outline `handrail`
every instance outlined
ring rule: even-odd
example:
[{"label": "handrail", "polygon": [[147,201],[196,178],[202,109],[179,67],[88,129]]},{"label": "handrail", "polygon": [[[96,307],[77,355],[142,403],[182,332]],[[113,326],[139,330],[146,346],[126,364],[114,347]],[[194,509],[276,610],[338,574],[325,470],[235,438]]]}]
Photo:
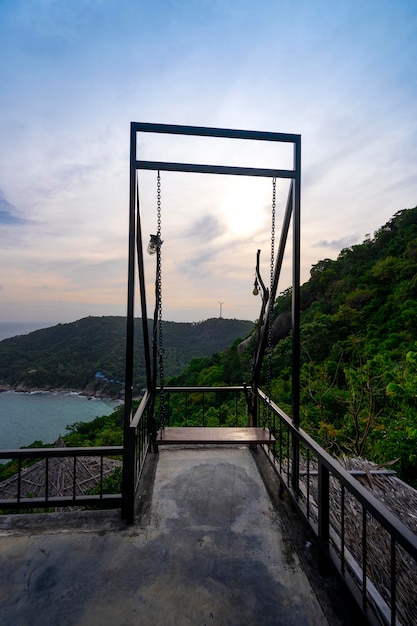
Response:
[{"label": "handrail", "polygon": [[336,459],[335,459],[315,442],[315,440],[302,429],[294,424],[290,417],[272,401],[269,401],[265,393],[258,389],[258,394],[261,399],[266,402],[272,411],[275,412],[286,425],[293,435],[297,437],[303,445],[311,450],[320,463],[326,467],[352,494],[381,525],[389,531],[392,536],[417,560],[417,536],[408,528],[393,513],[354,478],[351,473],[344,469]]},{"label": "handrail", "polygon": [[[10,479],[15,479],[16,483],[12,483],[16,489],[14,496],[0,497],[0,509],[11,510],[81,506],[97,506],[101,508],[120,507],[122,500],[122,493],[103,494],[103,482],[105,475],[103,468],[103,456],[121,456],[125,459],[125,451],[123,446],[101,446],[99,447],[72,447],[4,449],[0,450],[0,459],[17,460],[18,464],[17,472],[4,481],[0,482],[0,487]],[[98,481],[100,492],[96,494],[84,494],[77,479],[77,460],[81,457],[97,457],[101,459]],[[50,459],[68,459],[72,459],[72,477],[69,483],[65,488],[63,495],[55,495],[49,484],[50,464]],[[30,496],[22,486],[26,473],[34,466],[24,467],[22,461],[31,459],[45,462],[42,471],[44,475],[45,486],[43,495]]]},{"label": "handrail", "polygon": [[[281,487],[286,489],[294,504],[314,532],[318,541],[318,564],[321,571],[325,572],[331,562],[351,592],[360,609],[372,624],[387,624],[391,626],[410,623],[410,610],[414,616],[413,591],[409,602],[409,585],[416,586],[416,578],[411,577],[417,566],[417,535],[409,528],[335,459],[322,448],[279,407],[258,389],[257,394],[268,409],[269,427],[276,442],[274,448],[263,446],[264,450],[281,481]],[[373,553],[378,562],[371,562],[369,555]],[[299,473],[303,462],[307,470]],[[311,463],[315,471],[310,472]]]},{"label": "handrail", "polygon": [[149,390],[146,390],[134,415],[132,421],[131,419],[130,425],[131,427],[136,428],[138,425],[141,419],[146,408],[148,402],[149,402],[151,395]]},{"label": "handrail", "polygon": [[123,446],[103,446],[101,447],[82,447],[38,448],[1,449],[0,450],[0,459],[27,458],[77,457],[80,456],[100,456],[104,455],[113,456],[119,456],[124,454]]}]

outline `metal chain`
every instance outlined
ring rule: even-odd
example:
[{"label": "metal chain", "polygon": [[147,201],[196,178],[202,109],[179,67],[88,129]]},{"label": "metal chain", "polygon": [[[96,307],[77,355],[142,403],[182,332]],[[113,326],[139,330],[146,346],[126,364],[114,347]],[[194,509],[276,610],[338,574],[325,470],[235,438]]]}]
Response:
[{"label": "metal chain", "polygon": [[158,349],[159,361],[160,387],[160,419],[161,427],[163,430],[165,423],[165,410],[164,387],[164,360],[163,335],[162,312],[162,280],[161,257],[161,249],[162,245],[161,232],[161,181],[160,172],[158,169],[157,180],[157,241],[158,241],[156,270],[157,276],[157,301],[158,319],[159,341],[159,351]]},{"label": "metal chain", "polygon": [[[275,253],[275,227],[276,205],[276,178],[274,177],[272,181],[272,209],[271,232],[271,246],[270,269],[270,297],[272,296],[274,279]],[[269,304],[268,331],[268,351],[267,374],[267,395],[269,400],[271,400],[272,378],[272,353],[273,355],[272,338],[273,312],[273,306],[274,304],[271,300]]]}]

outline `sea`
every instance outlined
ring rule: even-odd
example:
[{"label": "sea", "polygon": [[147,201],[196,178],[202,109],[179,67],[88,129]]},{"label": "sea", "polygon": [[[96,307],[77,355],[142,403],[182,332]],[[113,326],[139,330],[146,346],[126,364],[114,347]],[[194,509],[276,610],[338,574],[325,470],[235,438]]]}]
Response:
[{"label": "sea", "polygon": [[[67,393],[38,391],[27,393],[7,391],[0,393],[0,449],[13,449],[29,445],[36,440],[40,440],[44,443],[54,443],[59,436],[67,433],[67,425],[82,421],[92,421],[96,416],[109,415],[120,402],[101,398],[88,398],[72,392]],[[0,341],[7,338],[28,333],[41,328],[49,327],[56,324],[23,322],[0,322]]]},{"label": "sea", "polygon": [[111,414],[115,407],[119,405],[120,401],[98,398],[88,398],[75,393],[45,392],[41,391],[37,392],[24,393],[11,391],[0,392],[0,449],[13,449],[28,445],[39,439],[44,443],[54,443],[60,435],[68,434],[66,426],[82,420],[88,422],[99,416]]}]

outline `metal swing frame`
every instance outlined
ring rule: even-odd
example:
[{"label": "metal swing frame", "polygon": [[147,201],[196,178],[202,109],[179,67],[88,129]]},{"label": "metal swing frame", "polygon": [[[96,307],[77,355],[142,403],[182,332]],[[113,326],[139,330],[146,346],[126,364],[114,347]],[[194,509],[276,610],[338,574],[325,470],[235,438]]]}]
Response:
[{"label": "metal swing frame", "polygon": [[[140,419],[132,415],[135,318],[135,282],[138,277],[141,308],[141,318],[147,386],[141,405],[153,409],[156,391],[152,374],[152,360],[148,325],[140,207],[138,188],[139,172],[144,170],[260,177],[274,179],[288,179],[290,183],[281,231],[280,241],[268,301],[263,303],[250,392],[245,388],[246,395],[250,394],[250,417],[252,425],[257,426],[258,387],[268,339],[268,323],[276,296],[290,225],[292,221],[292,419],[294,426],[299,427],[300,336],[300,209],[301,187],[301,136],[295,134],[203,127],[131,122],[130,134],[129,230],[126,350],[124,433],[124,443],[125,455],[123,487],[124,493],[134,489],[143,461],[134,458],[137,442],[132,435],[132,426],[138,427]],[[189,136],[270,142],[292,144],[292,168],[288,169],[251,167],[144,160],[138,159],[138,138],[142,133]],[[149,426],[141,434],[141,440],[149,442]]]}]

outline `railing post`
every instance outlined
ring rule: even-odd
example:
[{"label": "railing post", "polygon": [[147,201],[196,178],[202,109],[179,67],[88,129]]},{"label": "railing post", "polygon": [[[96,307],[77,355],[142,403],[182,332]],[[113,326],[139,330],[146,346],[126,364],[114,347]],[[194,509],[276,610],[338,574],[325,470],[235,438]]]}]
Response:
[{"label": "railing post", "polygon": [[127,432],[126,441],[127,444],[124,448],[123,468],[122,489],[122,495],[121,516],[129,524],[133,524],[134,520],[135,502],[136,468],[136,430],[134,427],[130,427]]},{"label": "railing post", "polygon": [[[300,326],[300,239],[301,223],[300,208],[301,204],[300,200],[301,190],[301,136],[294,143],[294,167],[295,175],[293,193],[292,199],[293,203],[293,251],[292,270],[293,274],[292,297],[292,418],[295,426],[298,430],[300,423],[300,379],[301,357]],[[299,490],[299,438],[292,436],[292,487],[297,498]]]},{"label": "railing post", "polygon": [[318,471],[318,539],[319,543],[318,550],[318,565],[320,573],[324,575],[328,573],[329,565],[329,525],[330,521],[329,508],[329,471],[320,461]]},{"label": "railing post", "polygon": [[292,470],[291,477],[292,489],[295,497],[298,501],[299,489],[299,458],[300,454],[299,447],[299,441],[297,437],[296,437],[293,432],[292,437]]},{"label": "railing post", "polygon": [[258,398],[257,394],[253,392],[253,389],[249,397],[250,407],[248,404],[249,414],[249,426],[252,427],[257,427],[258,425]]}]

